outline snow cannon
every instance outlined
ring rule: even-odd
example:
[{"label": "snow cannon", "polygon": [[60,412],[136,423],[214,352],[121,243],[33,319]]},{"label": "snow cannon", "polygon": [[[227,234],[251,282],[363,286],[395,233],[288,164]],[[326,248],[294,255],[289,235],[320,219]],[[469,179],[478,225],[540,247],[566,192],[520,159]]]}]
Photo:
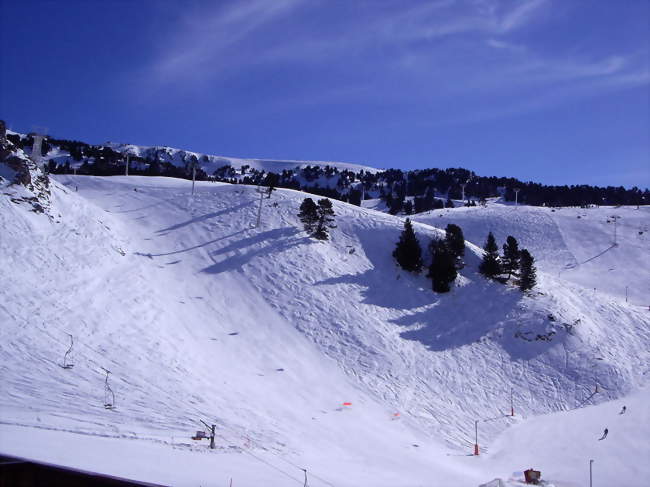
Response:
[{"label": "snow cannon", "polygon": [[531,468],[529,469],[524,471],[525,483],[528,484],[538,485],[540,483],[541,479],[541,472]]}]

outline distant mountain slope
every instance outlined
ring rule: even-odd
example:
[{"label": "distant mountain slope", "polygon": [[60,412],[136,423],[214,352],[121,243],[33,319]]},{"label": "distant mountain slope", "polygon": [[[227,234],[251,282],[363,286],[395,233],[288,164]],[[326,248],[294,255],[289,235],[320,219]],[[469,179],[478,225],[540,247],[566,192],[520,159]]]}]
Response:
[{"label": "distant mountain slope", "polygon": [[[487,207],[458,208],[450,210],[437,210],[413,216],[415,221],[443,227],[450,223],[458,224],[464,229],[466,238],[482,246],[489,231],[493,232],[500,246],[504,243],[508,235],[516,236],[521,247],[527,247],[537,260],[541,268],[551,275],[591,290],[593,298],[612,297],[625,300],[627,287],[628,302],[644,308],[650,306],[650,278],[647,261],[650,250],[650,207],[550,208],[522,206],[516,207],[490,203]],[[614,246],[615,233],[617,241]]]},{"label": "distant mountain slope", "polygon": [[[552,257],[563,230],[549,217],[529,210],[495,205],[485,210],[511,223],[510,230],[539,256],[540,286],[529,297],[512,287],[485,280],[477,271],[481,252],[477,246],[467,243],[466,262],[451,294],[434,295],[428,279],[400,271],[390,256],[402,228],[402,218],[334,201],[337,225],[330,242],[315,242],[303,233],[296,213],[305,193],[281,189],[262,201],[262,224],[254,229],[260,196],[252,186],[199,182],[193,198],[187,180],[135,176],[110,178],[56,175],[51,205],[62,216],[57,224],[0,196],[0,268],[7,270],[8,285],[0,287],[0,355],[4,369],[0,389],[0,415],[4,423],[169,444],[173,435],[183,445],[202,419],[218,424],[220,456],[212,457],[220,469],[227,468],[229,455],[259,455],[272,466],[250,463],[244,468],[290,468],[285,463],[304,466],[334,485],[418,485],[428,478],[432,469],[445,485],[475,485],[484,475],[445,454],[472,452],[475,419],[481,419],[481,445],[487,453],[499,433],[519,418],[617,398],[648,382],[650,355],[650,319],[647,312],[615,296],[603,295],[595,302],[590,288],[557,275],[558,265],[577,252],[566,241],[556,262]],[[414,225],[423,246],[442,233],[444,219],[431,214],[429,222]],[[480,244],[485,231],[485,213],[460,223],[468,238]],[[118,410],[105,410],[103,367],[110,370]],[[68,332],[75,337],[74,370],[59,367],[69,344]],[[617,256],[620,275],[635,271],[636,261]],[[156,465],[147,480],[170,478],[165,465]],[[588,226],[581,230],[595,241],[599,236]],[[517,417],[508,417],[511,393]],[[178,445],[184,455],[193,447]]]},{"label": "distant mountain slope", "polygon": [[[125,174],[129,158],[129,175],[161,176],[278,187],[296,189],[358,205],[364,200],[381,198],[382,204],[376,206],[392,214],[417,214],[446,206],[474,205],[496,197],[507,203],[516,201],[530,205],[555,207],[570,206],[585,207],[607,205],[650,205],[650,189],[614,187],[597,187],[586,185],[562,185],[550,186],[509,177],[487,177],[463,168],[433,168],[413,170],[389,169],[382,170],[364,165],[340,162],[300,161],[226,157],[205,154],[163,146],[144,146],[110,142],[94,145],[79,141],[47,137],[42,147],[42,158],[51,173],[108,176]],[[9,132],[7,136],[17,148],[31,154],[33,136]]]},{"label": "distant mountain slope", "polygon": [[280,173],[284,170],[291,170],[308,166],[326,167],[325,166],[335,167],[341,170],[349,170],[355,172],[364,171],[374,173],[381,170],[364,165],[342,162],[283,160],[248,158],[239,158],[204,154],[185,150],[162,146],[143,146],[108,142],[104,145],[120,153],[133,155],[145,158],[157,158],[162,161],[170,162],[176,165],[183,165],[193,157],[197,159],[201,167],[207,174],[211,174],[216,170],[224,166],[231,166],[237,169],[241,169],[243,165],[260,171]]}]

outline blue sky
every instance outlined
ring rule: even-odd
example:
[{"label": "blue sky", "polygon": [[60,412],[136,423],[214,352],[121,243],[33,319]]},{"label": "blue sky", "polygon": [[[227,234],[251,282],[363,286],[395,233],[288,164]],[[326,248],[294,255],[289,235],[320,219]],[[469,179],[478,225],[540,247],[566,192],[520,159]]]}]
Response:
[{"label": "blue sky", "polygon": [[99,143],[107,140],[148,145],[165,145],[228,156],[344,161],[408,169],[431,167],[466,167],[482,175],[510,176],[552,184],[650,185],[650,0],[432,0],[428,1],[306,0],[196,1],[157,0],[0,0],[0,116],[16,131],[29,131],[34,126],[45,126],[53,136]]}]

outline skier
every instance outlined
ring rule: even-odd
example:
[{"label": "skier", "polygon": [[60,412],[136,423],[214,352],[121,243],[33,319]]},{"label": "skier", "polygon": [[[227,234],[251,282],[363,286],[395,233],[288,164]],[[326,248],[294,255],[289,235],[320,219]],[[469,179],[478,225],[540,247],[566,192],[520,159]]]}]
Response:
[{"label": "skier", "polygon": [[603,440],[607,437],[608,433],[608,428],[605,428],[604,431],[603,435],[600,439],[599,437],[599,441]]},{"label": "skier", "polygon": [[621,412],[619,414],[621,415],[625,413],[626,411],[626,406],[623,406]]}]

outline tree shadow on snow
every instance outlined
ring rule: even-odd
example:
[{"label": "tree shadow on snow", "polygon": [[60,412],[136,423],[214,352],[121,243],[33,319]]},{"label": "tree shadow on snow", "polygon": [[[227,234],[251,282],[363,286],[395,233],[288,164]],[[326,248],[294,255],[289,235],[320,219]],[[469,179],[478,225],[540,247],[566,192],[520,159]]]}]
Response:
[{"label": "tree shadow on snow", "polygon": [[[364,252],[373,267],[362,273],[342,275],[317,282],[316,285],[350,284],[362,287],[363,303],[386,308],[405,309],[413,309],[432,304],[435,300],[435,296],[431,290],[430,281],[424,278],[413,276],[399,268],[395,263],[391,255],[393,248],[399,237],[401,230],[366,229],[358,231],[358,236]],[[425,247],[429,244],[429,239],[421,239],[421,244]],[[423,270],[422,276],[427,273]]]},{"label": "tree shadow on snow", "polygon": [[184,227],[192,224],[201,222],[217,217],[231,213],[248,206],[255,202],[252,200],[250,201],[241,203],[237,205],[228,207],[222,210],[210,213],[205,214],[177,224],[158,230],[157,233],[162,234],[163,232],[167,232],[177,230]]},{"label": "tree shadow on snow", "polygon": [[[518,289],[485,279],[477,271],[480,258],[468,252],[465,259],[467,266],[459,273],[468,278],[462,286],[453,286],[451,292],[442,294],[434,293],[431,288],[431,281],[426,278],[426,268],[418,275],[413,275],[398,268],[391,255],[401,230],[387,230],[370,229],[359,231],[358,235],[364,251],[372,267],[364,272],[356,274],[349,274],[320,281],[315,285],[348,284],[360,286],[364,304],[399,310],[408,313],[389,321],[408,330],[399,333],[402,338],[420,342],[432,351],[443,351],[479,342],[486,338],[496,340],[512,358],[529,359],[538,355],[561,339],[558,335],[552,342],[528,342],[515,336],[522,314],[520,303],[524,296]],[[431,238],[418,234],[422,249],[427,248]],[[424,263],[431,261],[427,251],[423,251]]]},{"label": "tree shadow on snow", "polygon": [[461,287],[455,287],[448,293],[434,295],[435,304],[423,310],[392,320],[397,325],[410,328],[400,334],[403,338],[420,342],[433,351],[441,351],[478,342],[496,329],[508,322],[508,316],[516,308],[522,294],[514,289],[509,289],[500,284],[488,281],[477,275],[471,275],[473,281]]},{"label": "tree shadow on snow", "polygon": [[[300,238],[294,238],[298,231],[295,227],[285,227],[259,233],[233,242],[217,250],[210,252],[213,257],[223,256],[222,260],[202,270],[204,273],[214,274],[241,269],[241,267],[257,256],[263,256],[267,259],[270,255],[283,252],[289,249],[300,245],[313,243],[313,240],[306,237]],[[232,252],[232,255],[225,256],[224,255]]]},{"label": "tree shadow on snow", "polygon": [[[135,252],[136,255],[144,255],[152,257],[169,256],[187,252],[198,249],[217,242],[223,240],[228,239],[239,234],[246,232],[249,229],[243,229],[228,235],[211,240],[207,241],[203,243],[169,252],[153,254],[151,253],[145,253]],[[165,235],[164,233],[159,235]]]}]

